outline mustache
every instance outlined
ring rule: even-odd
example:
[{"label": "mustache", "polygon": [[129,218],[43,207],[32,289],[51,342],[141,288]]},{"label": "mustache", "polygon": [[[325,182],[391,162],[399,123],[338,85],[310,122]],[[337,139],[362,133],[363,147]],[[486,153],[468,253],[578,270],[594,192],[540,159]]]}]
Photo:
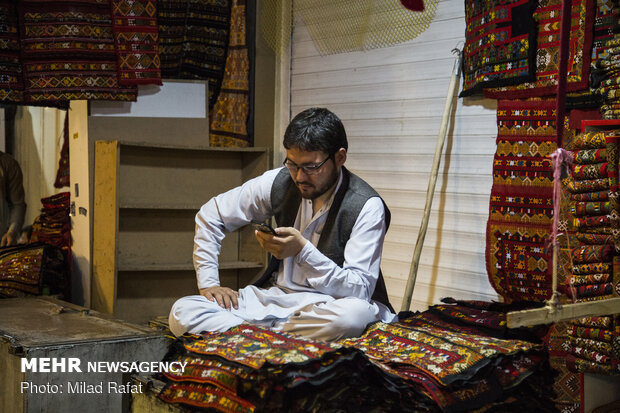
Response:
[{"label": "mustache", "polygon": [[315,186],[309,182],[298,181],[297,183],[296,181],[296,184],[297,186],[302,185]]}]

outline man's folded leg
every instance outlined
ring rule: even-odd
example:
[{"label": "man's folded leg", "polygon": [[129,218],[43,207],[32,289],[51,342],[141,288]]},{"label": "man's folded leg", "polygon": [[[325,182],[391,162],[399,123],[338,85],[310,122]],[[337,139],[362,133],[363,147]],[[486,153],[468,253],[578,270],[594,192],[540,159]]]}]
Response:
[{"label": "man's folded leg", "polygon": [[368,324],[379,320],[379,309],[377,305],[357,298],[343,298],[323,303],[311,304],[295,312],[291,317],[276,324],[276,328],[281,331],[301,335],[308,338],[329,341],[358,336],[362,334]]},{"label": "man's folded leg", "polygon": [[180,336],[186,333],[197,334],[203,331],[215,331],[222,332],[240,324],[245,320],[233,314],[228,310],[221,307],[215,302],[209,300],[205,297],[201,295],[193,295],[184,297],[176,301],[172,307],[169,317],[169,325],[172,332],[175,336]]}]

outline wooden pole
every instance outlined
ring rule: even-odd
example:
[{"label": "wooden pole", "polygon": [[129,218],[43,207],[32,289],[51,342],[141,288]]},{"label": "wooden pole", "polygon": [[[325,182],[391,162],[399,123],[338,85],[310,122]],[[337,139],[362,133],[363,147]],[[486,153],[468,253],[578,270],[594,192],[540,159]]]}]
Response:
[{"label": "wooden pole", "polygon": [[401,311],[406,311],[410,309],[414,286],[416,281],[419,262],[424,241],[428,226],[433,198],[444,144],[446,136],[455,93],[458,89],[460,79],[462,55],[462,51],[455,48],[452,52],[457,54],[453,68],[439,133],[427,191],[425,207],[423,217],[415,247],[405,292],[401,307]]}]

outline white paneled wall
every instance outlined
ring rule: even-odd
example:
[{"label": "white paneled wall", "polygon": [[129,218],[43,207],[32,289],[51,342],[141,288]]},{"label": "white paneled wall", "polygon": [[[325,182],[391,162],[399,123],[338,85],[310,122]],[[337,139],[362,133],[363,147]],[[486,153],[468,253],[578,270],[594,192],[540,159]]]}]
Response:
[{"label": "white paneled wall", "polygon": [[[392,211],[392,224],[386,238],[382,265],[391,301],[396,309],[400,309],[415,244],[422,218],[428,180],[454,60],[451,50],[457,46],[462,48],[465,27],[463,0],[441,0],[430,28],[413,41],[388,48],[323,56],[319,55],[307,30],[301,22],[295,27],[292,45],[291,112],[293,116],[307,107],[320,106],[329,108],[343,120],[349,139],[349,155],[347,166],[378,190]],[[421,310],[447,296],[458,298],[490,300],[498,298],[487,280],[485,261],[485,231],[492,180],[491,175],[496,133],[494,101],[479,99],[459,99],[444,149],[428,232],[426,237],[411,308]]]}]

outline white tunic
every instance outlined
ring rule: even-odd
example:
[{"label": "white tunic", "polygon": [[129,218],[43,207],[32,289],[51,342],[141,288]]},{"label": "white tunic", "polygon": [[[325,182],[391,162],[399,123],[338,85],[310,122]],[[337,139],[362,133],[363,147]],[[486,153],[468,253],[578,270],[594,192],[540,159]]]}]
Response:
[{"label": "white tunic", "polygon": [[[336,190],[322,208],[313,215],[312,200],[302,199],[294,226],[309,241],[296,256],[284,258],[276,275],[276,288],[264,289],[248,286],[239,291],[239,308],[230,310],[231,315],[237,316],[241,319],[261,324],[277,325],[278,320],[283,320],[312,304],[332,302],[336,299],[354,297],[366,301],[374,308],[373,312],[380,321],[389,322],[396,320],[396,315],[390,312],[385,305],[371,300],[379,273],[383,241],[386,230],[384,205],[378,197],[370,198],[363,207],[353,227],[350,238],[345,247],[343,267],[340,267],[318,250],[317,245],[335,194],[342,183],[342,172]],[[216,196],[203,205],[196,217],[195,243],[193,257],[199,289],[219,285],[218,257],[224,235],[252,222],[262,222],[273,216],[271,201],[271,189],[276,176],[282,168],[268,171],[236,188]]]}]

